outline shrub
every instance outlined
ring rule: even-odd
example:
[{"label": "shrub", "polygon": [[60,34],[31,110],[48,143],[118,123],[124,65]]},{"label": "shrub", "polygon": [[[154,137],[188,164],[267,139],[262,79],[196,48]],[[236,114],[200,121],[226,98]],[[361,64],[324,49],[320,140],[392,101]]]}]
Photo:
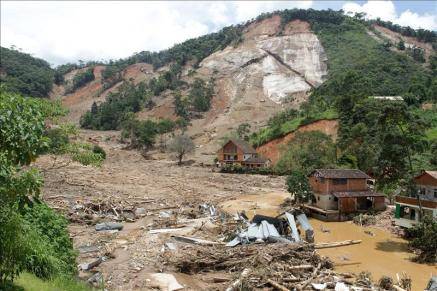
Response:
[{"label": "shrub", "polygon": [[63,130],[60,128],[52,128],[54,129],[49,129],[45,131],[45,136],[49,138],[47,152],[57,154],[62,153],[66,150],[65,149],[69,142],[69,138],[67,133]]},{"label": "shrub", "polygon": [[74,78],[73,79],[72,92],[73,92],[77,89],[94,80],[95,78],[93,71],[94,68],[90,68],[85,71],[81,73],[76,74]]},{"label": "shrub", "polygon": [[409,245],[414,248],[419,249],[421,252],[416,258],[417,261],[435,263],[437,254],[437,221],[430,216],[425,215],[420,223],[411,228],[406,230],[406,237],[411,239]]},{"label": "shrub", "polygon": [[98,154],[102,157],[103,160],[106,159],[106,153],[103,148],[97,145],[94,145],[93,148],[93,153]]},{"label": "shrub", "polygon": [[29,243],[31,244],[33,253],[28,260],[26,269],[39,277],[48,278],[58,274],[62,274],[71,275],[76,273],[76,266],[75,262],[76,256],[67,228],[68,224],[67,220],[44,203],[37,201],[23,208],[22,215],[28,228]]}]

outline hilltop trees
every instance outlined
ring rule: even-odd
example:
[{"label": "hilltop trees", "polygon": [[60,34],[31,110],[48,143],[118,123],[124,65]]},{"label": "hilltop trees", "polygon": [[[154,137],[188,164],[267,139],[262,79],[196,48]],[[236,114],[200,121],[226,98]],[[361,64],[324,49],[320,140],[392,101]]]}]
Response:
[{"label": "hilltop trees", "polygon": [[15,48],[9,49],[0,46],[0,71],[2,72],[0,75],[0,83],[6,87],[2,87],[9,91],[23,94],[24,96],[41,97],[47,97],[52,88],[54,79],[54,71],[52,70],[47,62],[41,59],[35,58],[28,54],[20,52],[14,49]]},{"label": "hilltop trees", "polygon": [[132,83],[123,83],[117,92],[110,92],[105,102],[98,106],[93,104],[92,108],[82,116],[80,123],[83,128],[91,129],[110,130],[119,129],[123,121],[125,120],[128,113],[132,112],[134,113],[140,111],[143,107],[147,106],[151,99],[150,93],[147,89],[146,85],[142,83],[135,85]]}]

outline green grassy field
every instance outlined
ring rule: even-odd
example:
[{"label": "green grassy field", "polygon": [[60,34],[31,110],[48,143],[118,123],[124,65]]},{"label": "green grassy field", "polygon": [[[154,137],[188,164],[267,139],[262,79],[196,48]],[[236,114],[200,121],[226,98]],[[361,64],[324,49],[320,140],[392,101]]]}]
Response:
[{"label": "green grassy field", "polygon": [[70,279],[59,278],[52,280],[48,280],[46,281],[36,277],[32,274],[24,272],[15,280],[13,285],[8,287],[5,291],[91,291],[96,289],[90,287],[84,282],[78,280]]}]

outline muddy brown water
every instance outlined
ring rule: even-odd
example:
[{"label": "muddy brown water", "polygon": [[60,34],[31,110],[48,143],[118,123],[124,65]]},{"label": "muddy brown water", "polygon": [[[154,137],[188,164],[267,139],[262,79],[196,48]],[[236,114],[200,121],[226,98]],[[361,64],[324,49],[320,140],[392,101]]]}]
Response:
[{"label": "muddy brown water", "polygon": [[[371,271],[373,280],[377,281],[384,275],[390,276],[396,280],[396,275],[401,276],[402,272],[406,272],[411,277],[413,291],[424,289],[429,279],[433,275],[437,275],[437,265],[431,265],[414,263],[409,259],[414,255],[407,249],[407,241],[394,235],[387,231],[373,227],[362,227],[351,222],[325,222],[315,219],[310,219],[315,232],[315,239],[316,243],[349,240],[363,240],[360,244],[335,248],[321,249],[317,251],[322,255],[329,257],[336,265],[335,270],[341,272],[349,272],[358,273],[362,271]],[[238,199],[227,201],[221,205],[224,210],[230,213],[234,214],[238,211],[244,210],[250,219],[254,214],[277,215],[279,211],[279,206],[289,195],[289,193],[279,192],[275,193],[264,193],[248,195],[242,195]]]},{"label": "muddy brown water", "polygon": [[[373,227],[362,227],[351,222],[323,222],[316,219],[311,219],[311,223],[315,231],[315,238],[316,242],[326,242],[339,241],[351,239],[356,240],[362,240],[361,244],[352,245],[343,247],[317,250],[322,255],[327,256],[333,260],[336,265],[335,270],[342,272],[351,272],[358,273],[362,271],[370,271],[374,280],[379,280],[383,275],[387,275],[395,279],[397,274],[401,275],[402,272],[406,272],[412,279],[412,284],[413,290],[423,290],[432,275],[437,275],[437,267],[433,265],[420,264],[412,262],[410,259],[413,255],[407,248],[407,241],[396,236],[386,231]],[[322,232],[322,225],[324,230],[329,230],[329,232]]]}]

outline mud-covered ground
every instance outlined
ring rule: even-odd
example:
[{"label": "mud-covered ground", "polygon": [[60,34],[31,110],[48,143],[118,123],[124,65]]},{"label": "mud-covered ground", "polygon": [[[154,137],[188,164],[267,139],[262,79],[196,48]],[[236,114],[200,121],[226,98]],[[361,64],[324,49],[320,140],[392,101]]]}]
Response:
[{"label": "mud-covered ground", "polygon": [[[110,132],[81,131],[80,139],[94,142],[103,147],[108,155],[101,167],[84,166],[74,162],[69,163],[67,158],[58,157],[55,162],[52,156],[42,156],[36,164],[44,173],[45,184],[42,196],[54,208],[66,214],[72,221],[70,229],[75,248],[82,250],[78,264],[90,262],[104,255],[109,258],[90,272],[80,272],[82,277],[87,278],[97,271],[102,272],[106,289],[113,290],[140,290],[153,288],[159,285],[150,275],[168,268],[162,264],[160,257],[165,248],[165,243],[171,241],[170,235],[184,235],[215,240],[223,239],[220,227],[207,214],[199,212],[198,206],[206,202],[218,206],[244,195],[285,192],[285,183],[283,178],[257,175],[238,175],[217,173],[211,168],[193,164],[178,167],[173,160],[146,160],[138,151],[124,149],[125,145],[118,142],[119,132]],[[207,276],[190,276],[182,274],[176,274],[177,281],[189,289],[203,289],[218,285]],[[95,223],[113,221],[120,219],[124,229],[116,233],[95,231]],[[178,228],[175,232],[154,234],[148,232],[152,229],[168,227]],[[145,212],[142,217],[133,217],[132,213],[138,208],[144,208]],[[127,220],[121,220],[123,208],[129,211]],[[84,246],[98,247],[93,251],[84,252]],[[88,209],[92,204],[94,208]]]}]

